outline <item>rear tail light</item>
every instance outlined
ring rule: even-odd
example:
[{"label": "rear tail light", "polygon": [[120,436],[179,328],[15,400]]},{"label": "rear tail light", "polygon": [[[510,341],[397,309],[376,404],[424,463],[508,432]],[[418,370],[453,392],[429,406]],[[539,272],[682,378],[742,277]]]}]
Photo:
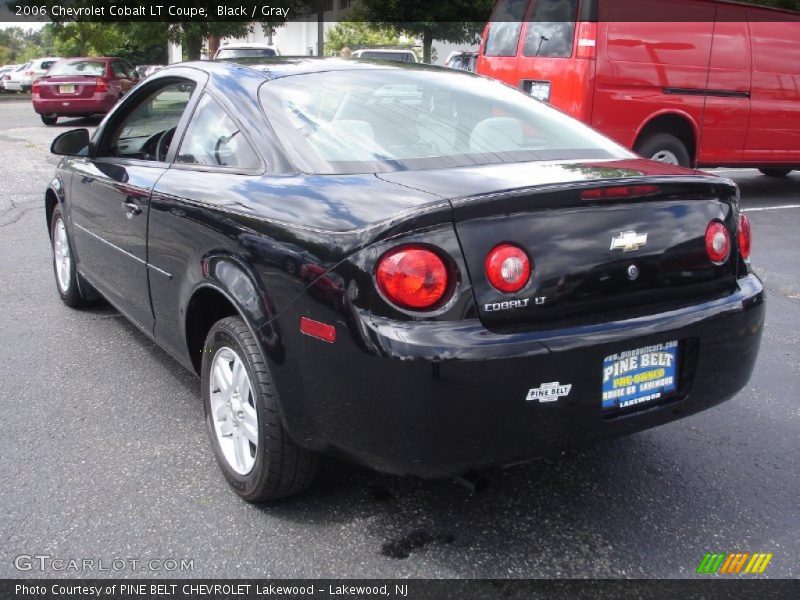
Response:
[{"label": "rear tail light", "polygon": [[501,244],[490,251],[485,260],[485,272],[490,283],[498,290],[505,293],[513,293],[519,291],[527,284],[531,274],[531,263],[526,253],[519,247],[509,244]]},{"label": "rear tail light", "polygon": [[105,92],[109,89],[108,88],[106,81],[102,78],[97,78],[95,85],[95,92]]},{"label": "rear tail light", "polygon": [[27,71],[25,71],[24,74],[26,76],[30,76],[34,75],[35,71],[31,70]]},{"label": "rear tail light", "polygon": [[577,46],[576,57],[584,59],[596,59],[597,32],[597,22],[580,22],[578,25]]},{"label": "rear tail light", "polygon": [[714,264],[722,264],[727,260],[730,253],[731,241],[729,232],[726,226],[719,221],[713,221],[708,224],[705,236],[706,251],[709,258]]},{"label": "rear tail light", "polygon": [[751,249],[751,228],[749,220],[744,214],[741,214],[739,218],[738,239],[739,250],[741,257],[745,260],[749,260]]},{"label": "rear tail light", "polygon": [[652,195],[659,194],[661,190],[658,186],[650,185],[635,185],[631,186],[618,186],[588,189],[581,192],[581,199],[586,200],[593,200],[616,199],[648,196]]},{"label": "rear tail light", "polygon": [[38,81],[37,81],[32,84],[31,90],[32,94],[39,94],[40,92],[40,85]]},{"label": "rear tail light", "polygon": [[448,269],[440,256],[429,248],[415,245],[405,245],[390,251],[379,260],[376,272],[376,278],[379,289],[389,301],[400,307],[413,310],[426,310],[434,308],[441,303],[449,287]]}]

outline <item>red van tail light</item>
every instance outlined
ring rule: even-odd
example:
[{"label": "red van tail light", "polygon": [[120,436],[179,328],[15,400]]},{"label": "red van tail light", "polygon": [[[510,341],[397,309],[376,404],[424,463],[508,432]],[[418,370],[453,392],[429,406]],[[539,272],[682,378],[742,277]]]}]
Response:
[{"label": "red van tail light", "polygon": [[719,221],[711,221],[707,228],[705,236],[706,251],[709,258],[714,264],[722,264],[727,260],[730,253],[731,241],[729,232],[725,225]]},{"label": "red van tail light", "polygon": [[531,265],[527,254],[519,247],[509,244],[501,244],[492,249],[487,256],[485,262],[485,270],[487,278],[493,287],[504,293],[514,293],[520,290],[527,284],[531,274]]},{"label": "red van tail light", "polygon": [[440,256],[430,249],[423,246],[405,245],[388,252],[379,260],[376,272],[376,278],[379,289],[389,301],[403,308],[414,310],[423,310],[432,309],[442,301],[449,287],[448,269]]},{"label": "red van tail light", "polygon": [[596,48],[597,44],[597,22],[579,22],[577,30],[577,46],[576,57],[584,59],[596,59],[597,52]]},{"label": "red van tail light", "polygon": [[108,91],[108,87],[106,82],[105,79],[101,78],[97,78],[95,86],[95,93],[99,92],[101,93],[106,92]]},{"label": "red van tail light", "polygon": [[751,250],[751,228],[749,220],[744,214],[741,214],[739,218],[738,237],[739,252],[743,259],[749,259]]},{"label": "red van tail light", "polygon": [[661,190],[660,187],[652,185],[635,185],[633,186],[618,186],[588,189],[581,192],[581,199],[586,200],[620,199],[624,198],[641,197],[659,194]]}]

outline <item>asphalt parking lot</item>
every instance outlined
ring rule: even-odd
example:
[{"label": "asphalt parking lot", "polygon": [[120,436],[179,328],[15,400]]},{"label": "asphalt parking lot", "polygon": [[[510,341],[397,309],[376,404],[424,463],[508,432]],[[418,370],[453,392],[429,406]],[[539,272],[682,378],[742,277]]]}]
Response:
[{"label": "asphalt parking lot", "polygon": [[[754,233],[753,263],[768,288],[767,322],[758,364],[749,386],[735,398],[702,414],[652,430],[510,469],[484,494],[473,495],[450,481],[428,481],[391,477],[333,461],[325,463],[318,485],[302,496],[270,506],[250,506],[229,491],[216,467],[204,426],[198,381],[107,305],[79,313],[62,305],[55,290],[43,210],[43,192],[57,161],[47,150],[54,135],[71,127],[95,126],[97,121],[61,120],[57,127],[44,127],[26,101],[0,101],[0,405],[3,411],[0,445],[0,577],[81,575],[75,572],[47,570],[18,571],[14,563],[18,555],[46,555],[56,559],[139,560],[139,567],[94,576],[285,577],[658,577],[691,577],[706,552],[774,552],[765,577],[800,577],[800,245],[800,172],[778,181],[749,170],[723,170],[739,183]],[[146,567],[148,560],[191,559],[193,570],[179,573]]]}]

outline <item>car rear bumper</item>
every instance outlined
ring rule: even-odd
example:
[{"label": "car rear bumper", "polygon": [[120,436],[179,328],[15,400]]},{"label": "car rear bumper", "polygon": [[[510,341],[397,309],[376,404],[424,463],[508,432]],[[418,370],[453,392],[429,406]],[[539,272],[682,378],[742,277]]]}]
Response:
[{"label": "car rear bumper", "polygon": [[35,112],[39,114],[76,115],[106,114],[116,104],[116,97],[104,93],[95,95],[90,98],[61,98],[45,99],[38,97],[34,97],[32,101]]},{"label": "car rear bumper", "polygon": [[[287,361],[275,370],[284,420],[294,439],[311,449],[331,452],[385,472],[435,477],[458,475],[472,469],[501,465],[545,455],[564,448],[642,430],[704,410],[734,396],[748,381],[757,356],[764,320],[764,289],[758,277],[750,275],[738,281],[738,291],[724,298],[647,317],[571,329],[503,334],[489,332],[477,321],[447,322],[397,322],[364,315],[349,328],[359,332],[349,337],[340,325],[335,345],[300,335],[299,361]],[[612,418],[601,408],[602,360],[610,354],[674,340],[679,340],[679,389],[673,397]],[[527,401],[528,390],[549,382],[572,385],[569,395],[552,402]]]}]

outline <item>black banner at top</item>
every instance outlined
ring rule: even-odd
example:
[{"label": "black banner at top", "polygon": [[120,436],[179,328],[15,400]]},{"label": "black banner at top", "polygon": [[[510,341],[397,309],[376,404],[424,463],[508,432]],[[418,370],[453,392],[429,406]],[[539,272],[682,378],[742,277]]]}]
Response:
[{"label": "black banner at top", "polygon": [[498,0],[403,0],[399,3],[383,0],[199,0],[184,2],[165,0],[0,0],[0,22],[45,22],[52,21],[129,22],[142,21],[165,22],[262,22],[266,23],[334,21],[372,21],[402,23],[469,23],[533,21],[614,21],[647,22],[767,21],[800,21],[800,13],[785,8],[800,9],[800,0],[762,0],[756,4],[745,4],[723,0]]}]

